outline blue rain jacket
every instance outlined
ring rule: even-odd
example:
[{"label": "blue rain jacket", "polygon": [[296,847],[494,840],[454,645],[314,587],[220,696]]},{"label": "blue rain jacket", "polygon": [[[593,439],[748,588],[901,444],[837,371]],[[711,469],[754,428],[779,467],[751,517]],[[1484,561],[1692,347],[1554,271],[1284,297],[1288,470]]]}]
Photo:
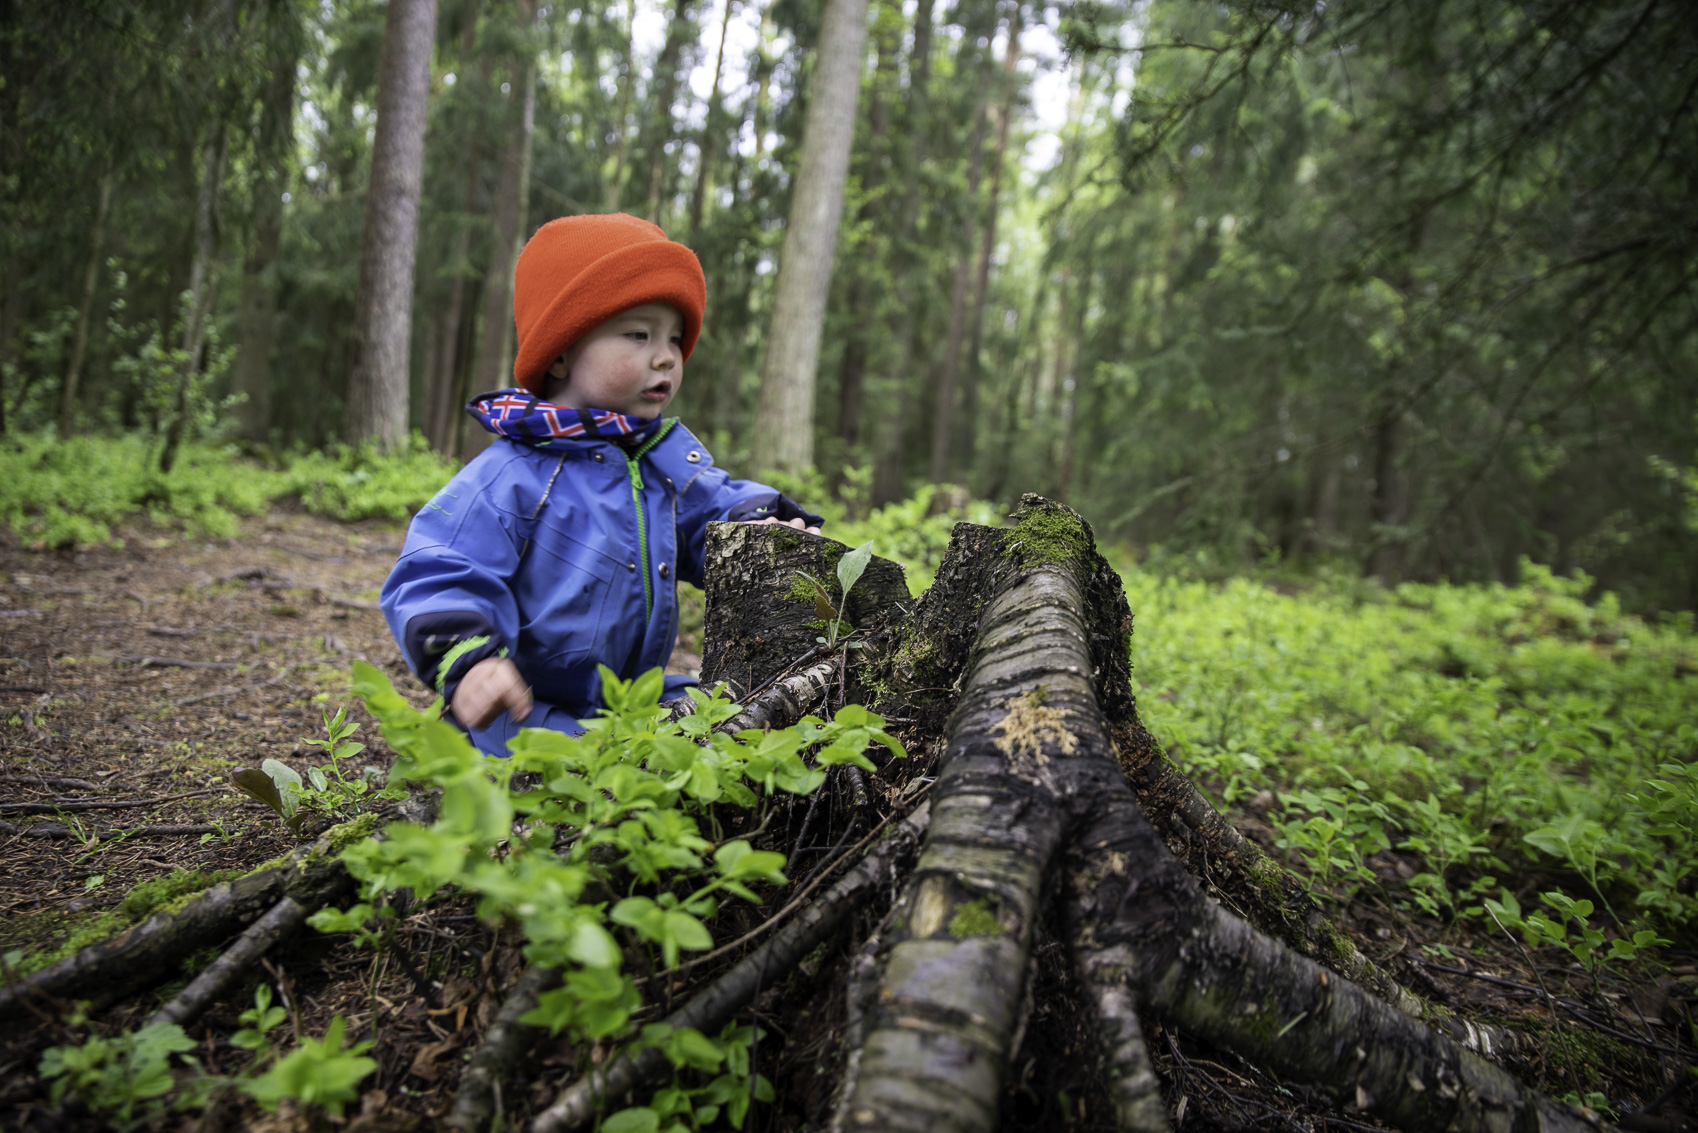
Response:
[{"label": "blue rain jacket", "polygon": [[[451,701],[459,680],[472,665],[489,656],[509,656],[533,691],[534,709],[523,723],[503,716],[470,734],[482,751],[501,756],[520,727],[546,727],[575,734],[601,704],[598,662],[626,679],[667,663],[677,634],[676,581],[702,584],[706,524],[712,520],[799,516],[820,522],[768,485],[730,478],[689,431],[673,419],[633,451],[609,440],[586,437],[544,448],[502,437],[459,472],[414,518],[400,558],[383,587],[380,605],[413,671]],[[691,679],[668,677],[667,695],[676,695]]]}]

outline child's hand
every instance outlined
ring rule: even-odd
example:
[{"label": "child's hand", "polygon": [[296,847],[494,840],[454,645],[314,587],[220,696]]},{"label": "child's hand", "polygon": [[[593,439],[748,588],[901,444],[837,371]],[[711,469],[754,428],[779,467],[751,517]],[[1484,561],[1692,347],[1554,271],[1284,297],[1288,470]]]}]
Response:
[{"label": "child's hand", "polygon": [[818,526],[807,526],[802,518],[794,518],[788,521],[780,521],[774,516],[755,521],[749,521],[758,524],[784,525],[816,535],[822,534]]},{"label": "child's hand", "polygon": [[529,715],[532,705],[531,691],[516,667],[509,659],[491,657],[474,664],[460,682],[453,697],[452,710],[455,718],[468,728],[480,728],[486,726],[504,711],[510,712],[515,721],[522,721]]}]

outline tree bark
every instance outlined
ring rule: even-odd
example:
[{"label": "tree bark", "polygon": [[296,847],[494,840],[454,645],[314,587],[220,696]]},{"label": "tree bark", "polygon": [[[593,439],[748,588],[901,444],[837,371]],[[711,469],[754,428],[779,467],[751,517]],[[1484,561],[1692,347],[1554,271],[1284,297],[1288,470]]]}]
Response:
[{"label": "tree bark", "polygon": [[276,293],[272,270],[280,245],[283,214],[282,195],[288,183],[289,164],[287,158],[293,143],[293,109],[298,55],[287,51],[272,61],[272,70],[264,87],[253,190],[254,230],[244,266],[238,318],[238,353],[231,387],[246,397],[237,410],[239,436],[256,444],[269,440],[271,421],[271,355],[275,339]]},{"label": "tree bark", "polygon": [[872,501],[875,505],[890,502],[904,494],[906,433],[913,380],[909,373],[921,262],[917,250],[918,220],[921,203],[919,171],[924,167],[927,153],[926,141],[930,128],[929,82],[933,32],[931,4],[921,2],[916,7],[909,65],[906,132],[910,145],[905,175],[907,187],[894,227],[898,252],[895,265],[897,300],[891,333],[896,352],[890,372],[897,382],[897,395],[879,419]]},{"label": "tree bark", "polygon": [[720,121],[723,111],[722,79],[726,44],[730,22],[735,9],[735,0],[725,0],[725,9],[721,23],[711,85],[698,150],[699,166],[690,204],[689,228],[692,235],[700,233],[706,201],[712,185],[712,167],[718,158],[718,144],[723,127]]},{"label": "tree bark", "polygon": [[694,41],[695,29],[690,14],[691,0],[676,0],[666,39],[655,65],[654,98],[645,132],[647,136],[646,154],[649,162],[645,216],[651,223],[660,223],[667,162],[666,144],[674,135],[672,108],[683,80],[685,46]]},{"label": "tree bark", "polygon": [[803,571],[826,587],[831,604],[839,609],[839,616],[865,637],[909,597],[902,566],[888,560],[873,557],[843,609],[835,565],[848,547],[827,538],[799,532],[781,532],[773,538],[760,525],[722,523],[710,525],[706,549],[707,570],[720,572],[716,585],[709,589],[704,613],[702,683],[706,688],[726,679],[744,694],[814,649],[818,637],[826,635],[826,617],[817,609],[812,588],[799,574]]},{"label": "tree bark", "polygon": [[149,985],[177,967],[191,952],[220,942],[254,923],[287,895],[309,912],[351,892],[352,880],[328,842],[296,850],[283,865],[214,886],[174,913],[160,913],[112,938],[90,947],[0,989],[0,1034],[14,1033],[35,1021],[25,1001],[50,1004],[55,1000],[89,999],[99,1008]]},{"label": "tree bark", "polygon": [[[90,251],[85,267],[77,318],[73,335],[72,350],[62,386],[58,423],[59,436],[68,437],[74,434],[79,419],[78,406],[81,372],[85,357],[93,302],[97,289],[105,242],[105,231],[115,175],[109,168],[102,176],[99,185],[95,215],[90,234]],[[3,410],[0,410],[0,424],[3,424]]]},{"label": "tree bark", "polygon": [[[950,473],[951,446],[956,426],[957,379],[961,366],[975,223],[983,172],[984,146],[990,94],[983,79],[983,58],[974,46],[966,46],[962,54],[972,52],[976,76],[972,126],[968,140],[967,206],[963,211],[963,225],[953,278],[945,348],[938,375],[932,416],[928,478],[934,484],[944,483]],[[976,42],[978,29],[970,27],[967,31],[968,44]]]},{"label": "tree bark", "polygon": [[[536,60],[528,56],[513,60],[515,77],[522,76],[518,112],[512,120],[507,144],[502,149],[494,206],[491,252],[484,279],[482,329],[473,366],[474,383],[486,388],[511,385],[511,362],[515,329],[512,292],[514,265],[527,234],[522,227],[527,207],[530,157],[534,127]],[[520,0],[518,7],[523,42],[527,40],[536,20],[537,0]]]},{"label": "tree bark", "polygon": [[[842,1127],[849,1129],[991,1130],[1002,1077],[1020,1025],[1032,932],[1048,890],[1059,889],[1079,981],[1095,1010],[1121,1129],[1162,1130],[1166,1123],[1138,1031],[1139,1009],[1411,1130],[1578,1130],[1592,1126],[1421,1023],[1247,925],[1206,898],[1145,817],[1114,758],[1118,730],[1126,747],[1151,744],[1128,730],[1137,720],[1122,637],[1131,624],[1123,593],[1076,513],[1028,496],[1010,532],[960,526],[934,588],[921,601],[884,677],[892,698],[909,700],[917,679],[960,683],[925,846],[884,937],[879,990],[871,998],[863,1040],[846,1058],[852,1073]],[[964,616],[976,596],[989,595],[979,619]],[[960,623],[977,620],[970,648]]]},{"label": "tree bark", "polygon": [[219,200],[228,148],[226,126],[221,120],[210,127],[202,149],[202,177],[197,199],[189,289],[190,297],[181,347],[182,358],[176,385],[172,415],[159,460],[160,472],[169,474],[187,430],[193,382],[200,369],[212,296],[213,274],[216,268]]},{"label": "tree bark", "polygon": [[409,425],[411,315],[431,59],[437,0],[389,0],[383,42],[371,176],[366,198],[353,332],[354,355],[349,392],[349,436],[356,441],[371,441],[384,451],[404,445]]},{"label": "tree bark", "polygon": [[628,147],[628,123],[632,93],[636,80],[634,25],[636,10],[636,0],[626,0],[626,42],[622,70],[619,81],[615,124],[615,152],[614,167],[606,189],[606,212],[619,211]]},{"label": "tree bark", "polygon": [[959,467],[967,478],[971,477],[976,456],[981,368],[979,358],[992,262],[999,219],[1002,178],[1018,86],[1018,67],[1022,26],[1021,2],[1017,2],[1009,18],[1007,43],[1003,65],[1003,98],[996,108],[997,124],[989,160],[989,183],[980,238],[972,299],[967,321],[968,343],[963,361],[961,413],[957,435],[959,447]]},{"label": "tree bark", "polygon": [[797,473],[812,466],[816,373],[846,184],[866,32],[867,0],[827,0],[822,21],[815,83],[807,115],[800,164],[792,190],[789,222],[780,263],[754,435],[754,466]]}]

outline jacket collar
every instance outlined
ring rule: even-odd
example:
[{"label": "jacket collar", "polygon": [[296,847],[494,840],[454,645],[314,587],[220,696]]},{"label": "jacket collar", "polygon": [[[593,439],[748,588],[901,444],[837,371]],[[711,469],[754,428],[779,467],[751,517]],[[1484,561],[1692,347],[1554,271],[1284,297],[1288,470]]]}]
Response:
[{"label": "jacket collar", "polygon": [[475,395],[466,405],[466,412],[492,433],[538,449],[565,451],[579,441],[600,439],[629,444],[639,443],[652,437],[661,426],[661,420],[636,417],[598,409],[576,409],[547,402],[522,389],[508,388]]}]

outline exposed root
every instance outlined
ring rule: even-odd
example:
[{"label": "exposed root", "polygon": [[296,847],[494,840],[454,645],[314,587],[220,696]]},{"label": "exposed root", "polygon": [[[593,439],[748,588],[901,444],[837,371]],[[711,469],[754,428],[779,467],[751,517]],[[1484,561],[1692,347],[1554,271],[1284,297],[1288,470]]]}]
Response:
[{"label": "exposed root", "polygon": [[185,989],[150,1018],[149,1024],[170,1023],[185,1024],[197,1018],[224,994],[248,967],[275,944],[298,929],[312,910],[291,896],[285,895],[189,984]]},{"label": "exposed root", "polygon": [[190,953],[229,938],[261,918],[287,896],[308,912],[341,898],[353,883],[327,837],[310,847],[299,848],[279,865],[208,889],[177,911],[157,913],[146,921],[0,989],[0,1034],[22,1030],[36,1021],[25,1001],[90,1000],[97,1010],[158,981]]},{"label": "exposed root", "polygon": [[443,1123],[444,1128],[460,1133],[481,1133],[490,1128],[495,1115],[498,1083],[509,1078],[524,1051],[527,1038],[536,1034],[518,1021],[520,1017],[535,1007],[540,994],[559,984],[561,974],[558,968],[533,964],[527,968],[513,987],[462,1074],[452,1110]]}]

